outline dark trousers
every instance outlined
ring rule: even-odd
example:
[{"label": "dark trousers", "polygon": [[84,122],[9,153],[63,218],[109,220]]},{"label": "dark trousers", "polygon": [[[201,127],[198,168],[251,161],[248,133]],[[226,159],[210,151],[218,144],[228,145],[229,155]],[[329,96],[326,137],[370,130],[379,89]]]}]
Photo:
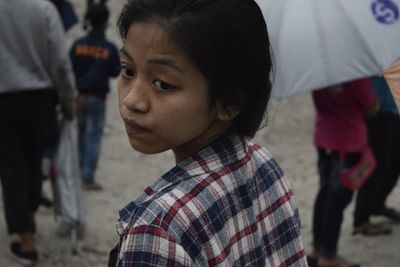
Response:
[{"label": "dark trousers", "polygon": [[343,212],[347,205],[351,202],[353,191],[345,188],[340,184],[339,175],[341,169],[355,165],[360,159],[360,153],[346,153],[344,157],[344,162],[341,162],[338,152],[329,151],[318,148],[318,170],[320,178],[320,187],[315,201],[313,219],[313,245],[320,255],[327,258],[334,258],[337,253],[337,246],[340,234],[341,225],[343,220]]},{"label": "dark trousers", "polygon": [[360,189],[357,196],[354,217],[354,226],[359,226],[368,222],[371,214],[385,207],[385,203],[388,196],[398,181],[400,173],[400,117],[391,113],[380,113],[368,122],[369,141],[377,161],[377,166],[374,172]]},{"label": "dark trousers", "polygon": [[55,111],[56,95],[55,90],[38,90],[6,94],[0,93],[0,174],[4,204],[4,208],[7,227],[9,233],[20,233],[30,231],[35,232],[34,212],[38,209],[42,183],[41,164],[43,150],[50,140],[54,138],[53,134],[56,127],[56,118]]}]

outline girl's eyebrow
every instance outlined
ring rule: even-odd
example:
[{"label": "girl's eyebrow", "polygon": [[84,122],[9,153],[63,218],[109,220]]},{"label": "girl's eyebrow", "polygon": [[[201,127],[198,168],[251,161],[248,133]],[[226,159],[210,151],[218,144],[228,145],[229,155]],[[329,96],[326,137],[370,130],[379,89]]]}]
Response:
[{"label": "girl's eyebrow", "polygon": [[126,57],[131,61],[133,61],[133,59],[129,54],[124,47],[121,47],[120,51],[119,51],[121,56],[125,56]]},{"label": "girl's eyebrow", "polygon": [[[172,68],[181,73],[184,73],[184,70],[178,66],[177,65],[173,60],[169,59],[154,59],[149,61],[151,62],[149,63],[154,64],[166,66]],[[131,61],[133,62],[133,59],[129,54],[123,46],[120,50],[120,52],[121,56],[125,56],[126,57]]]},{"label": "girl's eyebrow", "polygon": [[169,59],[154,59],[149,61],[152,64],[154,64],[166,66],[171,68],[181,73],[184,73],[183,69],[176,65],[174,61]]}]

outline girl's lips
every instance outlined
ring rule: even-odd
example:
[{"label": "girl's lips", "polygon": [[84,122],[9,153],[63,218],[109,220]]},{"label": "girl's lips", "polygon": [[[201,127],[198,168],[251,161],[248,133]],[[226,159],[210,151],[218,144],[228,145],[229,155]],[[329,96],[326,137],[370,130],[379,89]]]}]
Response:
[{"label": "girl's lips", "polygon": [[134,121],[128,120],[124,120],[125,122],[125,127],[127,132],[133,134],[138,134],[140,133],[149,131],[149,130],[140,126],[136,123]]}]

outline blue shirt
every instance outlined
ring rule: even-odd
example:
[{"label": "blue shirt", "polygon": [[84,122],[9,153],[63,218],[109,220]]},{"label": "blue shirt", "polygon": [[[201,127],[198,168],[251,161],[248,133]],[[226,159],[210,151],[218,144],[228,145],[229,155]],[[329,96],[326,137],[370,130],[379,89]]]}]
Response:
[{"label": "blue shirt", "polygon": [[392,94],[388,85],[384,77],[380,76],[377,76],[373,77],[373,88],[380,101],[380,112],[389,112],[395,114],[399,114],[399,112],[396,104]]},{"label": "blue shirt", "polygon": [[99,32],[91,31],[87,36],[77,39],[73,44],[70,50],[70,55],[76,79],[76,86],[81,93],[86,93],[93,94],[104,97],[109,91],[109,77],[116,77],[119,73],[120,60],[119,59],[119,53],[115,45],[107,40],[103,32]]}]

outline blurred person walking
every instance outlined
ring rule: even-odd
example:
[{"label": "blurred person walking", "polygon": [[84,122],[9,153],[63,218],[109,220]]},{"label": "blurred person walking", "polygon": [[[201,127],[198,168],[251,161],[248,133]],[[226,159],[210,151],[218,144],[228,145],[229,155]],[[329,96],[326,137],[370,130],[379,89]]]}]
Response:
[{"label": "blurred person walking", "polygon": [[[74,25],[78,22],[74,9],[70,2],[66,0],[48,0],[53,3],[57,10],[63,25],[66,32]],[[42,168],[43,176],[44,180],[47,180],[51,174],[51,170],[55,153],[56,153],[57,147],[59,140],[59,128],[53,132],[53,136],[49,139],[48,146],[45,150],[43,157]],[[42,189],[42,196],[40,200],[40,205],[47,208],[51,208],[53,205],[53,203]]]},{"label": "blurred person walking", "polygon": [[340,181],[339,177],[342,170],[357,165],[361,158],[363,149],[367,146],[367,130],[365,118],[375,112],[379,103],[372,89],[371,79],[363,79],[319,90],[313,92],[313,99],[316,110],[316,118],[314,134],[314,143],[317,149],[318,157],[318,170],[320,178],[320,187],[315,202],[313,220],[313,254],[309,256],[309,262],[311,266],[357,266],[338,256],[338,243],[340,235],[340,230],[343,219],[343,212],[347,205],[351,202],[353,191],[345,187]]},{"label": "blurred person walking", "polygon": [[73,6],[70,1],[66,0],[50,0],[56,7],[59,14],[61,18],[65,31],[67,31],[76,24],[78,23],[78,18],[76,14]]},{"label": "blurred person walking", "polygon": [[373,78],[374,90],[381,103],[379,113],[368,121],[368,127],[369,141],[377,160],[377,168],[358,192],[354,215],[354,233],[361,233],[365,235],[376,235],[389,233],[389,231],[378,231],[380,227],[376,227],[376,224],[370,223],[369,219],[371,215],[381,215],[386,217],[395,222],[400,223],[400,211],[386,206],[386,200],[398,181],[400,173],[400,119],[399,112],[387,83],[383,77],[378,76]]},{"label": "blurred person walking", "polygon": [[37,264],[38,258],[34,236],[36,229],[34,216],[39,204],[42,180],[41,171],[41,161],[44,149],[56,126],[55,104],[59,102],[64,115],[71,120],[74,115],[74,92],[73,75],[67,52],[64,48],[64,31],[57,10],[50,2],[38,0],[15,0],[13,1],[0,1],[0,62],[0,132],[0,173],[3,195],[6,222],[9,234],[17,233],[19,240],[11,243],[9,248],[11,255],[21,263],[32,265]]},{"label": "blurred person walking", "polygon": [[82,172],[83,188],[87,190],[101,190],[101,185],[96,182],[94,177],[100,152],[102,134],[105,122],[106,102],[106,96],[110,90],[109,83],[109,78],[118,76],[120,63],[118,51],[114,44],[107,40],[105,36],[109,12],[105,5],[99,4],[94,4],[89,9],[85,17],[86,21],[84,23],[89,26],[88,33],[86,36],[79,38],[74,42],[70,50],[70,54],[76,79],[76,85],[79,91],[78,104],[79,138],[80,162]]},{"label": "blurred person walking", "polygon": [[[43,157],[42,165],[42,169],[43,177],[44,181],[48,180],[51,172],[51,168],[54,155],[56,151],[59,140],[59,129],[54,129],[52,136],[48,138],[48,145],[45,149]],[[71,26],[77,22],[77,17],[76,17],[71,4],[65,0],[50,0],[55,6],[57,10],[63,24],[65,31],[67,31]],[[53,201],[49,197],[43,189],[42,191],[42,195],[40,199],[40,205],[46,208],[51,208],[53,205]],[[65,12],[67,5],[69,12]],[[68,13],[72,11],[74,13]]]}]

